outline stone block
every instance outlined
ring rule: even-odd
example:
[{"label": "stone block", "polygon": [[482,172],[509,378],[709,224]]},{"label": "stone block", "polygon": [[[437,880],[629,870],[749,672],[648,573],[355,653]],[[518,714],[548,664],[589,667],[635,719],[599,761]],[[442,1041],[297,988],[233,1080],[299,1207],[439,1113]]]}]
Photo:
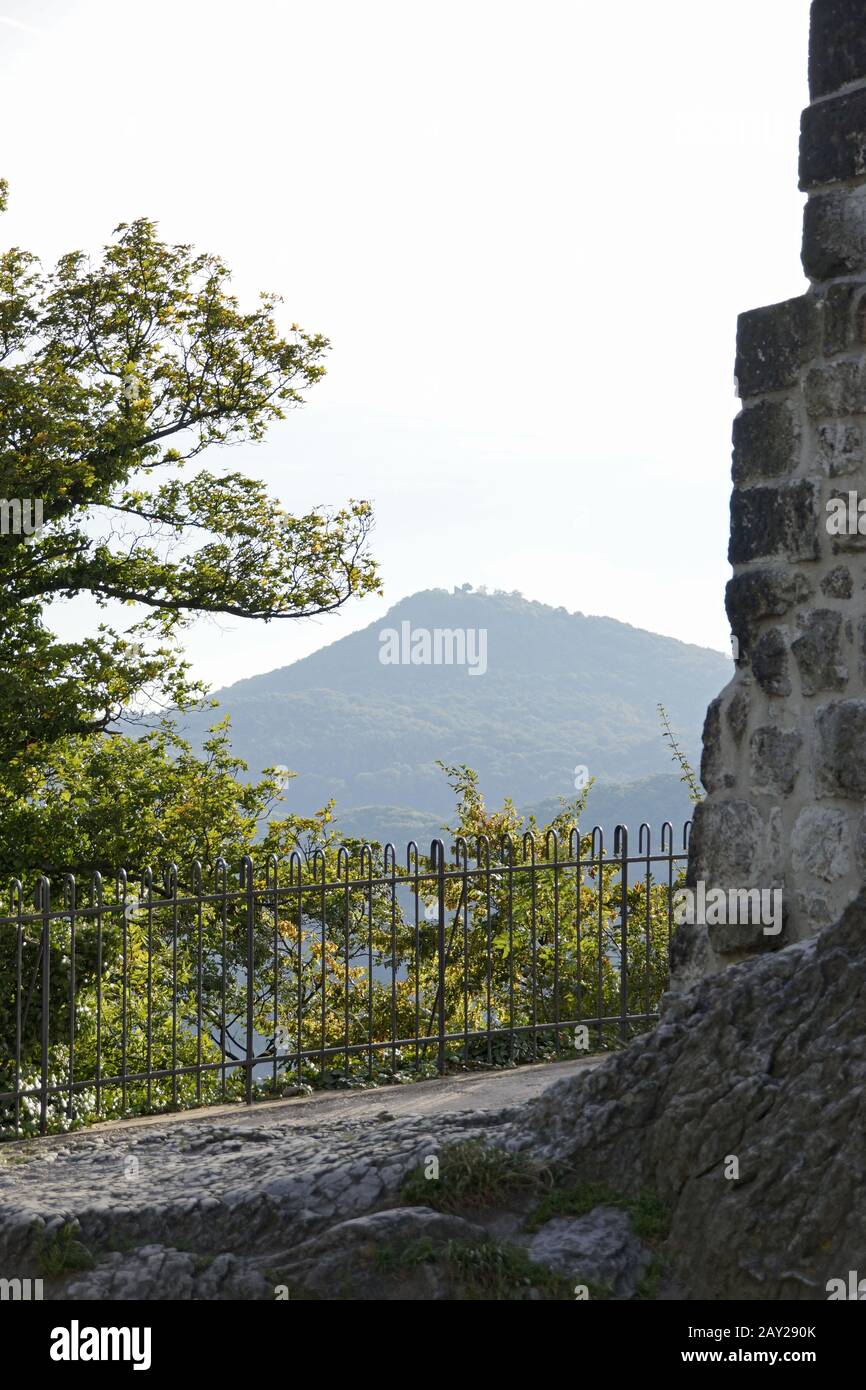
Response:
[{"label": "stone block", "polygon": [[837,422],[821,425],[817,428],[817,459],[823,471],[830,477],[849,476],[863,466],[864,459],[863,442],[863,430],[861,426]]},{"label": "stone block", "polygon": [[815,717],[817,739],[816,756],[817,786],[821,795],[859,799],[866,798],[866,701],[862,700],[832,701],[818,710]]},{"label": "stone block", "polygon": [[736,743],[740,745],[747,726],[751,703],[751,698],[747,688],[742,683],[730,701],[726,710],[726,717],[729,728]]},{"label": "stone block", "polygon": [[803,741],[802,737],[797,731],[785,732],[769,725],[755,730],[750,741],[752,791],[756,794],[786,796],[793,792],[800,768],[800,758]]},{"label": "stone block", "polygon": [[794,826],[791,845],[795,867],[799,871],[831,883],[847,874],[851,866],[850,839],[848,818],[843,811],[810,805],[801,811]]},{"label": "stone block", "polygon": [[737,637],[743,654],[747,655],[752,649],[752,638],[756,625],[767,617],[783,617],[794,605],[806,602],[813,592],[803,575],[793,570],[778,568],[764,568],[739,575],[730,580],[726,589],[726,609],[733,634]]},{"label": "stone block", "polygon": [[808,372],[804,385],[804,393],[808,414],[815,419],[866,414],[866,361],[840,361],[824,367],[815,367]]},{"label": "stone block", "polygon": [[739,393],[743,399],[766,393],[790,388],[798,383],[801,368],[819,353],[821,344],[821,316],[814,298],[809,294],[781,303],[742,313],[738,321],[736,373]]},{"label": "stone block", "polygon": [[843,565],[839,565],[827,573],[821,583],[821,589],[825,596],[846,600],[851,598],[853,593],[853,581],[850,571]]},{"label": "stone block", "polygon": [[866,271],[866,185],[852,189],[834,190],[811,197],[805,210],[802,255],[802,261],[805,273],[812,280],[821,281]]},{"label": "stone block", "polygon": [[823,353],[828,357],[847,351],[855,335],[855,316],[854,307],[862,293],[862,286],[855,283],[845,283],[831,286],[821,302],[823,325]]},{"label": "stone block", "polygon": [[815,0],[812,6],[809,63],[810,91],[813,99],[830,95],[845,85],[866,78],[866,25],[864,21],[863,0]]},{"label": "stone block", "polygon": [[801,634],[792,644],[792,651],[799,671],[803,695],[810,696],[825,691],[844,689],[849,678],[842,647],[843,616],[834,610],[817,610],[800,618]]},{"label": "stone block", "polygon": [[756,646],[752,660],[752,670],[756,680],[767,695],[774,697],[784,697],[790,695],[792,686],[788,670],[789,664],[787,643],[782,628],[774,627],[761,636]]},{"label": "stone block", "polygon": [[803,113],[801,125],[800,154],[800,188],[807,191],[825,185],[859,178],[866,175],[866,90],[861,90],[809,106]]},{"label": "stone block", "polygon": [[810,481],[801,482],[777,488],[761,487],[734,491],[731,502],[731,529],[729,556],[731,564],[736,565],[764,558],[785,557],[791,560],[814,560],[820,556],[818,501],[815,487]]},{"label": "stone block", "polygon": [[733,434],[734,451],[732,476],[735,483],[740,484],[781,477],[794,471],[799,463],[801,435],[800,425],[791,406],[784,402],[764,401],[744,410],[734,421]]},{"label": "stone block", "polygon": [[741,799],[727,801],[706,800],[695,806],[687,876],[688,886],[695,887],[698,882],[747,886],[753,884],[763,865],[763,848],[766,832],[764,821],[757,807]]}]

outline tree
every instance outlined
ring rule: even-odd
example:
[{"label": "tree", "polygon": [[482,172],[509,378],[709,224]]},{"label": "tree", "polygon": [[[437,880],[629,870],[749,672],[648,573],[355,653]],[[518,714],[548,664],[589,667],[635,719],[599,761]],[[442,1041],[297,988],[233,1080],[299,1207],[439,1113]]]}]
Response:
[{"label": "tree", "polygon": [[[0,543],[0,751],[5,762],[34,754],[70,734],[95,734],[112,727],[121,715],[163,702],[181,706],[200,695],[174,642],[184,624],[203,612],[270,622],[331,612],[352,596],[379,590],[376,567],[366,545],[373,520],[368,502],[353,500],[340,509],[291,516],[258,483],[238,472],[214,473],[198,463],[210,448],[263,439],[269,425],[305,399],[305,393],[323,376],[328,340],[294,326],[287,338],[277,328],[278,298],[263,293],[257,307],[244,312],[228,288],[229,270],[218,257],[160,241],[154,222],[143,219],[120,225],[95,266],[80,251],[67,254],[47,273],[33,254],[14,247],[0,256],[0,497],[4,505]],[[45,621],[51,603],[84,593],[104,607],[116,603],[145,609],[125,632],[103,624],[91,638],[60,642]],[[41,502],[42,527],[23,535],[8,504],[26,499]],[[7,185],[0,180],[0,212],[6,207]]]}]

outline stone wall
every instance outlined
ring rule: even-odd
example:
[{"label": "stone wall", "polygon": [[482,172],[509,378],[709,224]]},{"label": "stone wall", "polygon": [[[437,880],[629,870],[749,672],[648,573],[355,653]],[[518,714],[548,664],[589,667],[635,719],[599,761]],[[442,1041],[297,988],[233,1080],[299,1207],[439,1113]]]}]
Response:
[{"label": "stone wall", "polygon": [[[838,918],[866,878],[866,535],[858,532],[857,505],[864,499],[863,529],[866,534],[866,8],[862,0],[814,0],[810,52],[811,103],[801,119],[801,188],[807,193],[802,260],[811,288],[798,299],[744,313],[739,320],[736,371],[742,411],[734,423],[730,555],[734,573],[725,597],[738,661],[734,679],[707,712],[701,774],[708,796],[696,813],[688,873],[690,886],[778,890],[784,916],[781,934],[769,935],[762,920],[685,925],[675,946],[674,983],[681,987],[743,957],[811,936]],[[836,498],[852,513],[854,533],[832,534],[828,504]]]}]

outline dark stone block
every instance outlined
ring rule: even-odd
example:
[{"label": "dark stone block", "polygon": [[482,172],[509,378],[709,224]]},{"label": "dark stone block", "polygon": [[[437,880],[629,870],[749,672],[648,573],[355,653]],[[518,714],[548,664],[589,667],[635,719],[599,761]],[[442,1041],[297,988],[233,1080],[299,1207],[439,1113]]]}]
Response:
[{"label": "dark stone block", "polygon": [[821,281],[866,270],[866,185],[854,189],[834,190],[811,197],[805,210],[802,261],[806,275],[813,280]]},{"label": "dark stone block", "polygon": [[725,770],[722,759],[721,726],[721,697],[717,697],[709,706],[704,724],[702,742],[701,781],[709,793],[731,788],[734,784],[734,776]]},{"label": "dark stone block", "polygon": [[735,373],[741,398],[746,399],[752,396],[789,388],[797,384],[801,368],[820,352],[821,336],[820,312],[815,299],[809,294],[775,305],[761,308],[741,314],[738,321],[737,352]]},{"label": "dark stone block", "polygon": [[848,679],[848,670],[844,660],[842,648],[843,615],[832,610],[817,610],[801,618],[802,633],[792,644],[792,651],[799,670],[803,695],[809,696],[825,691],[844,689]]},{"label": "dark stone block", "polygon": [[752,789],[754,793],[787,796],[793,792],[800,767],[800,757],[803,740],[798,732],[785,732],[772,727],[763,727],[755,731],[750,741]]},{"label": "dark stone block", "polygon": [[850,571],[844,566],[840,565],[836,567],[827,574],[822,581],[821,588],[825,596],[843,599],[851,599],[853,592],[853,581]]},{"label": "dark stone block", "polygon": [[847,351],[854,335],[853,308],[855,301],[862,293],[862,285],[847,283],[830,286],[822,302],[823,328],[823,345],[824,355],[828,357]]},{"label": "dark stone block", "polygon": [[751,702],[748,690],[741,686],[731,700],[726,711],[728,725],[737,744],[741,742],[747,726]]},{"label": "dark stone block", "polygon": [[784,556],[792,560],[813,560],[819,558],[820,548],[816,487],[807,480],[783,487],[735,490],[731,502],[731,532],[729,550],[730,562],[735,565],[758,559]]},{"label": "dark stone block", "polygon": [[816,419],[860,414],[866,412],[866,361],[845,360],[823,367],[814,367],[807,374],[804,386],[804,395],[809,416]]},{"label": "dark stone block", "polygon": [[733,435],[734,449],[732,477],[737,484],[783,476],[794,470],[798,464],[801,433],[799,423],[791,407],[783,402],[761,402],[741,412],[734,422]]},{"label": "dark stone block", "polygon": [[757,624],[767,617],[782,617],[796,604],[805,603],[811,596],[812,590],[803,575],[788,570],[763,569],[736,576],[728,582],[726,593],[726,608],[732,631],[739,642],[745,656],[752,648],[752,635]]},{"label": "dark stone block", "polygon": [[814,0],[812,7],[809,64],[810,91],[813,99],[829,95],[845,85],[866,77],[866,19],[862,0]]},{"label": "dark stone block", "polygon": [[752,671],[761,687],[768,696],[783,697],[790,695],[792,686],[788,671],[788,649],[782,629],[772,628],[761,636],[756,646],[752,662]]},{"label": "dark stone block", "polygon": [[833,701],[816,712],[816,724],[818,743],[816,760],[819,791],[826,795],[847,797],[859,800],[866,798],[866,701],[861,700]]},{"label": "dark stone block", "polygon": [[819,426],[817,432],[818,450],[817,457],[828,477],[847,476],[856,471],[862,466],[864,460],[863,443],[863,431],[861,427],[838,422]]},{"label": "dark stone block", "polygon": [[860,178],[866,175],[866,89],[807,107],[802,116],[800,148],[800,188],[810,190],[823,185]]}]

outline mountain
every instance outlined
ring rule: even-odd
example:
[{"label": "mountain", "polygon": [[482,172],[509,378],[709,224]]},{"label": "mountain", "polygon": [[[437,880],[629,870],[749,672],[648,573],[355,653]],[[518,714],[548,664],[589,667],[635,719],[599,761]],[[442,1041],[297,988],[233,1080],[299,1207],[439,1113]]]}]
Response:
[{"label": "mountain", "polygon": [[[578,767],[597,779],[587,812],[592,821],[604,795],[630,810],[630,822],[688,816],[688,802],[658,725],[657,702],[664,703],[687,758],[697,766],[702,725],[708,703],[731,678],[731,663],[724,655],[608,619],[557,609],[512,594],[471,591],[467,586],[456,591],[426,590],[398,602],[384,618],[288,666],[238,682],[214,694],[222,709],[185,715],[179,725],[191,742],[200,743],[209,724],[230,713],[233,746],[256,776],[265,766],[284,765],[299,774],[287,787],[285,807],[307,814],[334,796],[341,825],[358,829],[361,807],[371,824],[429,827],[453,816],[454,800],[437,760],[475,767],[488,805],[510,796],[520,808],[573,795]],[[411,657],[448,656],[450,636],[436,649],[436,632],[467,634],[465,655],[455,645],[449,653],[464,664],[412,664]],[[638,810],[634,792],[614,792],[615,785],[643,780],[647,812]],[[665,789],[656,780],[665,773],[672,804],[664,815]]]}]

